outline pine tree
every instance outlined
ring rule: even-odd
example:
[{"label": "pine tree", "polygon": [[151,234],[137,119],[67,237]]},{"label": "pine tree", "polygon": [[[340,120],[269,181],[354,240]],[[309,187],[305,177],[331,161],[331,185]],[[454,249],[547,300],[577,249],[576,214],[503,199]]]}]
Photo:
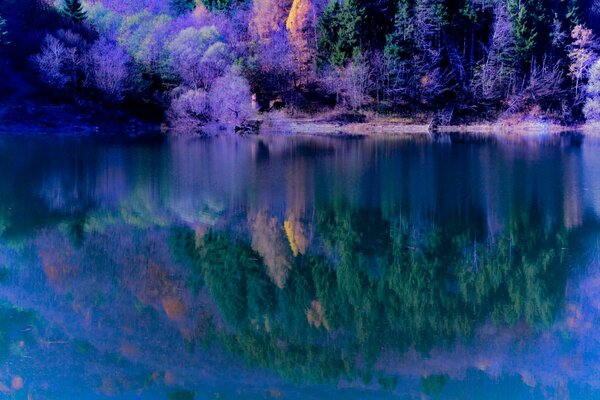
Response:
[{"label": "pine tree", "polygon": [[566,17],[569,22],[571,30],[578,25],[582,23],[578,1],[579,0],[568,0],[567,5],[567,10]]},{"label": "pine tree", "polygon": [[194,10],[196,4],[195,0],[171,0],[170,2],[170,6],[171,10],[176,14],[174,15],[183,15],[190,12]]},{"label": "pine tree", "polygon": [[508,7],[513,23],[513,31],[515,38],[515,48],[518,58],[524,65],[528,64],[533,53],[537,40],[538,33],[529,16],[529,11],[524,3],[514,0],[510,0]]},{"label": "pine tree", "polygon": [[81,0],[65,0],[65,4],[63,10],[64,14],[72,21],[76,23],[79,23],[83,21],[87,18],[87,14],[84,9]]},{"label": "pine tree", "polygon": [[397,59],[403,59],[408,57],[413,47],[413,37],[415,28],[411,10],[411,5],[409,0],[399,0],[397,6],[397,11],[395,17],[394,31],[388,35],[384,51],[386,56]]},{"label": "pine tree", "polygon": [[209,11],[214,12],[228,12],[241,3],[241,1],[235,0],[201,0],[203,4]]},{"label": "pine tree", "polygon": [[357,0],[345,0],[338,15],[337,22],[338,27],[337,40],[333,48],[331,59],[331,64],[340,66],[345,64],[351,59],[361,53],[360,37],[361,35],[361,27],[365,12],[363,7],[359,4]]},{"label": "pine tree", "polygon": [[337,20],[340,9],[338,0],[331,0],[320,18],[318,26],[318,36],[319,34],[318,44],[317,65],[320,67],[324,66],[330,62],[334,47],[337,40],[337,33],[338,29]]}]

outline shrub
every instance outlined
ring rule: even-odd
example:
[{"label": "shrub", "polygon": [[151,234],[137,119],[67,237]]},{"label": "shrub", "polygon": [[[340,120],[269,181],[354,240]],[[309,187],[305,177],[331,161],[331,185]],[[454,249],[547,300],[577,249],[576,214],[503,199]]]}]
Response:
[{"label": "shrub", "polygon": [[600,100],[597,96],[593,98],[588,98],[583,108],[583,112],[585,117],[587,121],[594,122],[600,121]]},{"label": "shrub", "polygon": [[209,109],[207,95],[205,91],[201,89],[191,89],[183,87],[179,87],[172,92],[172,100],[168,115],[171,125],[176,131],[186,132],[191,132],[196,131],[209,120]]},{"label": "shrub", "polygon": [[235,126],[239,125],[253,115],[253,108],[250,88],[248,82],[234,69],[229,71],[226,75],[216,80],[209,94],[209,99],[212,119],[222,124]]}]

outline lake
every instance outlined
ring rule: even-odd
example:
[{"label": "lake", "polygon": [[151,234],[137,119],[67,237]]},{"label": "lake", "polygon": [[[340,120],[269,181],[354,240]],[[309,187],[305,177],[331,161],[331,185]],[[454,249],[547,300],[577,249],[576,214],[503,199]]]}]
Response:
[{"label": "lake", "polygon": [[0,393],[14,399],[345,399],[461,399],[600,398],[600,142],[574,137],[468,140],[455,136],[438,139],[290,137],[219,137],[207,139],[30,137],[2,136],[0,146]]}]

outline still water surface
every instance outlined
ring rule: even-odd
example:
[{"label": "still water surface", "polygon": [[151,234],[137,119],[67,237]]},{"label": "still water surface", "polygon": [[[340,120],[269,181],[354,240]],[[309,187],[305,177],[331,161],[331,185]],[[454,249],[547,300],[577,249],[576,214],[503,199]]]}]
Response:
[{"label": "still water surface", "polygon": [[19,399],[335,399],[439,398],[458,399],[600,398],[600,143],[565,139],[479,142],[316,138],[100,139],[0,137],[0,397]]}]

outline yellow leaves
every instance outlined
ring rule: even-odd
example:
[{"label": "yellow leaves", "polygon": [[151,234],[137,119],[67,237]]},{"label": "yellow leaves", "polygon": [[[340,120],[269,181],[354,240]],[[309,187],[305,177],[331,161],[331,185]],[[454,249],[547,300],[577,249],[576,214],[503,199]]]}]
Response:
[{"label": "yellow leaves", "polygon": [[284,221],[284,229],[290,245],[290,247],[295,258],[298,254],[298,247],[295,241],[295,239],[293,229],[289,220],[285,220],[287,221]]},{"label": "yellow leaves", "polygon": [[280,25],[285,23],[290,5],[289,0],[253,0],[253,10],[252,25],[259,37],[264,40],[268,39],[272,33],[278,30]]},{"label": "yellow leaves", "polygon": [[318,329],[322,326],[329,331],[330,329],[329,323],[325,317],[325,311],[321,304],[318,300],[314,300],[311,303],[311,307],[307,311],[306,315],[308,321],[310,325]]},{"label": "yellow leaves", "polygon": [[290,40],[295,50],[295,57],[300,66],[300,71],[307,74],[310,70],[311,61],[313,58],[311,53],[315,51],[310,42],[315,40],[311,29],[314,25],[314,14],[312,4],[310,0],[294,0],[286,22],[286,28],[290,34]]},{"label": "yellow leaves", "polygon": [[286,29],[289,31],[295,36],[302,33],[302,32],[306,27],[309,18],[309,14],[312,6],[310,0],[294,0],[289,14],[286,23]]},{"label": "yellow leaves", "polygon": [[304,229],[300,221],[292,214],[288,218],[284,223],[284,228],[291,250],[295,258],[298,254],[305,254],[308,244],[308,240],[305,233]]}]

